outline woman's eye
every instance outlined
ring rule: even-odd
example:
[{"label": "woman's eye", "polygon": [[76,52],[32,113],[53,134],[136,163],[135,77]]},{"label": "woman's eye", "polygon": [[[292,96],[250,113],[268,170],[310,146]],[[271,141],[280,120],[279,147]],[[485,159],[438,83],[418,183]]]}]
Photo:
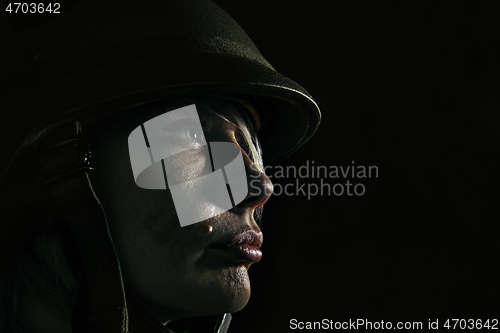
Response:
[{"label": "woman's eye", "polygon": [[201,124],[192,119],[186,118],[184,119],[178,120],[174,122],[163,128],[164,132],[169,135],[171,135],[200,144],[204,144],[205,142],[204,138],[203,131]]},{"label": "woman's eye", "polygon": [[191,141],[199,143],[203,143],[203,133],[201,130],[197,130],[196,127],[192,126],[187,126],[189,127],[184,127],[174,131],[169,134],[171,134]]}]

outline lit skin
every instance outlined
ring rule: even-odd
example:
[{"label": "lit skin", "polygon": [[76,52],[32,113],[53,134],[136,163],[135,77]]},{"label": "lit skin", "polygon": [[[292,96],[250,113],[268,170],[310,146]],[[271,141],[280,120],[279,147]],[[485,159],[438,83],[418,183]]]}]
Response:
[{"label": "lit skin", "polygon": [[[133,293],[140,304],[162,323],[179,318],[239,311],[246,305],[250,296],[250,285],[248,270],[252,262],[243,258],[226,254],[213,246],[225,244],[228,238],[248,230],[261,232],[253,217],[255,209],[265,203],[272,193],[272,183],[264,174],[258,171],[246,153],[242,150],[248,182],[255,180],[252,184],[260,188],[231,210],[205,221],[180,228],[170,191],[144,189],[137,186],[132,175],[127,140],[129,133],[154,113],[142,120],[127,120],[104,133],[93,149],[93,163],[96,171],[92,173],[92,183],[106,213],[112,236],[120,262],[127,290]],[[189,132],[187,137],[181,137],[185,144],[192,145],[192,150],[173,159],[171,163],[179,166],[180,174],[188,178],[196,177],[206,166],[205,158],[197,153],[198,143],[190,141]],[[205,132],[206,141],[225,141],[238,145],[239,129],[214,115],[204,115],[210,126]]]}]

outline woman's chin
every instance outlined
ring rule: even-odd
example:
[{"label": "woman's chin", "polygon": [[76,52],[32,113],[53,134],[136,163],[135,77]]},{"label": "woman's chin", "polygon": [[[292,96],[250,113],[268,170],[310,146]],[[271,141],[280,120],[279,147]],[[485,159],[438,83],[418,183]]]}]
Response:
[{"label": "woman's chin", "polygon": [[179,286],[179,293],[165,295],[168,293],[156,294],[156,297],[141,297],[143,300],[149,298],[150,302],[143,303],[153,315],[163,322],[174,319],[190,317],[214,315],[226,313],[234,313],[244,308],[248,303],[251,293],[250,281],[246,265],[242,265],[224,269],[214,274],[204,274],[203,278],[198,278],[197,283],[193,285],[188,284]]},{"label": "woman's chin", "polygon": [[234,295],[230,298],[223,299],[219,304],[214,304],[214,306],[219,305],[219,311],[216,313],[233,313],[239,311],[244,308],[247,304],[250,298],[250,290],[249,289],[239,293],[238,295]]},{"label": "woman's chin", "polygon": [[245,307],[249,300],[251,293],[250,281],[246,267],[242,265],[226,271],[222,276],[222,279],[217,281],[218,282],[207,290],[206,299],[208,303],[205,309],[214,314],[232,312],[236,312]]}]

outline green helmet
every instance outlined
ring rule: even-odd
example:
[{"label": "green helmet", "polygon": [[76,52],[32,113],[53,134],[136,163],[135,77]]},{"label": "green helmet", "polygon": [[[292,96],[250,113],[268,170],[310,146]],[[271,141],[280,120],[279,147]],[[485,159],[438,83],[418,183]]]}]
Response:
[{"label": "green helmet", "polygon": [[[186,1],[161,1],[134,3],[108,2],[98,5],[89,1],[80,1],[63,15],[54,14],[54,19],[32,27],[15,24],[19,16],[9,15],[10,25],[2,25],[4,51],[1,55],[4,66],[0,87],[2,111],[8,118],[1,123],[3,134],[8,133],[8,140],[3,140],[1,148],[3,158],[1,176],[5,177],[14,156],[48,132],[52,126],[73,118],[96,117],[128,105],[178,95],[202,93],[231,94],[257,97],[265,107],[265,127],[261,139],[267,163],[278,162],[292,153],[312,136],[320,121],[319,108],[307,91],[295,82],[280,74],[265,60],[251,40],[237,23],[216,5],[208,1],[190,0]],[[44,14],[49,20],[51,14]]]}]

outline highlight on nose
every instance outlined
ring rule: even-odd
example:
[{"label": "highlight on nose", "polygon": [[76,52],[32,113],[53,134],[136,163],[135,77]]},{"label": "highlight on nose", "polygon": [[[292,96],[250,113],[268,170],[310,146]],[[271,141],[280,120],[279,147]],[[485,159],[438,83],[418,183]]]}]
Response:
[{"label": "highlight on nose", "polygon": [[239,205],[242,206],[251,207],[256,209],[262,206],[269,198],[273,192],[273,184],[271,180],[252,163],[249,162],[247,169],[248,193],[246,199]]}]

